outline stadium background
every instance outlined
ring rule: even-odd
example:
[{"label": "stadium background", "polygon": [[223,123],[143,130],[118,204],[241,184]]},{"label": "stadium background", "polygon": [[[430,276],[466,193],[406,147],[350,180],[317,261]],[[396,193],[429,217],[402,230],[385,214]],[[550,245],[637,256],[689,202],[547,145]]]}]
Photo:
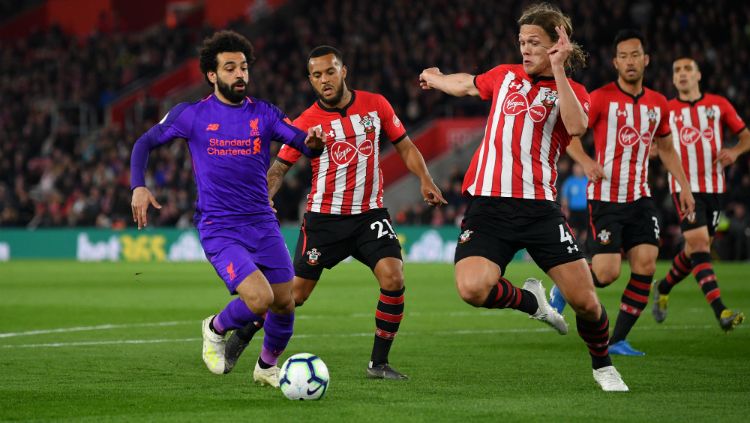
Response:
[{"label": "stadium background", "polygon": [[[586,349],[574,332],[563,336],[513,310],[475,310],[456,296],[451,263],[414,263],[419,260],[450,261],[458,229],[452,224],[461,212],[461,199],[455,187],[485,119],[485,103],[419,92],[415,79],[424,66],[438,65],[445,71],[480,72],[500,62],[517,60],[515,18],[525,3],[496,0],[451,1],[139,0],[0,0],[0,262],[0,292],[0,421],[144,422],[228,421],[487,422],[507,421],[718,422],[745,421],[750,410],[747,353],[750,343],[747,323],[728,335],[721,331],[692,276],[672,290],[668,321],[658,324],[645,312],[628,340],[648,355],[612,358],[632,391],[622,396],[601,392],[592,378]],[[373,310],[379,291],[368,267],[346,262],[327,272],[311,298],[296,314],[295,333],[284,356],[304,351],[317,353],[329,366],[332,384],[323,402],[289,402],[277,391],[253,386],[250,376],[261,341],[257,335],[231,375],[209,375],[201,358],[200,320],[225,305],[229,296],[209,264],[161,262],[200,259],[203,253],[190,228],[194,190],[185,146],[180,142],[153,152],[148,182],[166,208],[150,215],[150,229],[137,232],[131,222],[128,164],[133,141],[177,102],[194,100],[209,93],[195,62],[195,46],[215,29],[229,27],[248,35],[257,48],[258,61],[251,72],[253,95],[278,103],[293,117],[313,100],[303,65],[310,46],[326,42],[344,49],[352,88],[380,91],[391,100],[412,136],[430,158],[430,168],[453,205],[430,213],[422,209],[411,178],[396,178],[401,170],[388,158],[386,198],[407,248],[405,317],[390,358],[412,379],[397,386],[363,378],[373,336]],[[750,4],[742,0],[631,2],[582,0],[559,2],[574,18],[576,37],[590,53],[590,67],[575,77],[591,89],[612,79],[610,39],[621,26],[643,28],[651,42],[652,63],[647,70],[647,83],[672,97],[670,66],[672,58],[687,51],[703,66],[703,88],[728,96],[746,120],[750,119],[749,85]],[[747,155],[730,170],[730,196],[716,253],[726,258],[747,259],[747,203],[750,199]],[[715,261],[723,297],[734,310],[750,311],[748,263]],[[309,168],[295,168],[278,200],[286,231],[293,235]],[[655,161],[652,185],[667,224],[662,255],[668,255],[678,233],[662,170]],[[625,265],[619,282],[596,293],[613,318],[630,272]],[[505,276],[514,282],[537,276],[549,288],[549,278],[532,263],[516,262]],[[670,266],[667,260],[657,263],[657,275],[664,275]],[[569,160],[563,159],[561,185],[570,173]],[[572,329],[574,318],[568,309],[565,316]],[[24,260],[41,255],[55,260]]]},{"label": "stadium background", "polygon": [[[518,60],[516,17],[526,2],[477,0],[465,1],[373,1],[169,0],[50,0],[24,2],[0,1],[0,238],[0,258],[32,256],[74,241],[78,248],[90,247],[93,255],[77,255],[89,259],[163,260],[171,257],[162,245],[178,241],[181,231],[191,228],[195,193],[187,149],[180,141],[152,153],[147,181],[165,208],[149,217],[156,237],[128,235],[133,225],[130,218],[129,157],[133,142],[178,101],[193,101],[211,92],[197,69],[196,46],[215,29],[230,28],[245,34],[254,43],[258,60],[251,70],[251,95],[270,100],[294,118],[315,100],[306,78],[305,60],[310,47],[324,43],[339,47],[344,53],[350,88],[380,92],[388,98],[420,147],[431,149],[429,165],[451,205],[438,209],[425,209],[416,191],[396,188],[410,179],[387,169],[386,199],[400,232],[414,231],[427,258],[449,259],[450,244],[440,244],[441,254],[430,253],[430,241],[444,242],[454,235],[465,205],[459,189],[465,164],[445,158],[470,154],[489,107],[478,99],[454,99],[436,92],[420,92],[416,79],[423,67],[438,66],[445,72],[482,72],[497,64]],[[589,54],[589,66],[574,76],[591,90],[614,79],[611,41],[619,28],[640,28],[647,36],[651,61],[646,74],[646,84],[672,98],[675,94],[671,81],[671,61],[682,54],[694,57],[701,66],[703,90],[727,96],[747,122],[750,118],[750,78],[746,77],[750,56],[750,3],[735,1],[582,1],[557,2],[574,19],[574,38]],[[729,195],[714,252],[725,260],[748,260],[750,192],[749,154],[728,170]],[[303,160],[289,173],[275,203],[292,242],[304,197],[309,188],[310,166]],[[670,258],[679,247],[679,227],[660,161],[652,160],[650,175],[652,191],[660,208],[662,228],[661,258]],[[560,161],[560,187],[572,172],[571,161],[565,155]],[[195,241],[182,240],[194,248],[176,259],[197,259]],[[111,233],[121,233],[111,250]],[[424,238],[427,227],[436,228]]]}]

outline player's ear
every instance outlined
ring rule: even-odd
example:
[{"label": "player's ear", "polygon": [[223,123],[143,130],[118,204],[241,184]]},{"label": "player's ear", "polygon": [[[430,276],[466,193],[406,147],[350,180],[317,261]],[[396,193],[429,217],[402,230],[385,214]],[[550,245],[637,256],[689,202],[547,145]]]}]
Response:
[{"label": "player's ear", "polygon": [[644,66],[648,66],[650,62],[650,56],[647,54],[645,54],[644,57]]},{"label": "player's ear", "polygon": [[342,79],[346,79],[347,71],[347,67],[344,65],[342,65]]},{"label": "player's ear", "polygon": [[217,76],[216,72],[210,71],[207,72],[207,77],[209,81],[213,84],[216,84],[217,80]]}]

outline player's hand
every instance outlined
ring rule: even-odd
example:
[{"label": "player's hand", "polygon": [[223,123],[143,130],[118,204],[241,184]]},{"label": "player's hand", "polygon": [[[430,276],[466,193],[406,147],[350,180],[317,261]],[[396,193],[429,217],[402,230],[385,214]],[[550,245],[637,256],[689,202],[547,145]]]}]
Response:
[{"label": "player's hand", "polygon": [[305,140],[305,144],[308,148],[318,150],[322,150],[325,146],[326,136],[321,127],[312,127],[308,129],[308,134]]},{"label": "player's hand", "polygon": [[565,62],[572,52],[573,51],[573,47],[563,26],[558,26],[554,28],[558,36],[558,41],[551,48],[547,50],[550,60],[550,62],[553,68],[558,67],[564,67]]},{"label": "player's hand", "polygon": [[727,167],[735,163],[739,155],[735,151],[734,149],[730,148],[722,149],[718,152],[717,160],[723,167]]},{"label": "player's hand", "polygon": [[139,230],[147,226],[147,210],[149,205],[151,205],[157,209],[161,209],[162,207],[157,201],[148,188],[142,186],[134,189],[132,197],[131,206],[133,217],[133,221],[136,222]]},{"label": "player's hand", "polygon": [[425,90],[428,90],[434,87],[430,84],[435,76],[443,75],[437,67],[432,67],[423,70],[419,77],[420,87]]},{"label": "player's hand", "polygon": [[421,191],[423,198],[424,202],[431,206],[438,206],[448,204],[442,195],[441,190],[435,185],[433,181],[429,180],[427,181],[423,181],[421,185]]},{"label": "player's hand", "polygon": [[273,199],[269,198],[269,204],[272,209],[274,213],[277,213],[277,211],[274,206],[274,202]]},{"label": "player's hand", "polygon": [[679,201],[680,201],[681,213],[689,222],[693,223],[695,220],[695,201],[693,196],[690,191],[683,190],[680,192]]},{"label": "player's hand", "polygon": [[601,164],[594,160],[590,160],[585,163],[581,165],[587,178],[591,181],[595,183],[606,178],[603,168]]}]

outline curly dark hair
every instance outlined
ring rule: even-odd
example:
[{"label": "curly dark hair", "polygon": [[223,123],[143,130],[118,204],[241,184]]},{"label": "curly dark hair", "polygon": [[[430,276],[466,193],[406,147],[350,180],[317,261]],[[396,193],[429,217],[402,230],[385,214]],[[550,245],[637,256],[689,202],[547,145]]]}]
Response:
[{"label": "curly dark hair", "polygon": [[249,67],[255,62],[254,48],[250,41],[242,35],[234,31],[225,30],[216,32],[211,36],[205,39],[202,45],[199,49],[200,63],[200,68],[208,84],[213,87],[214,84],[208,79],[207,72],[212,71],[217,72],[218,62],[217,54],[225,52],[240,52],[244,54]]}]

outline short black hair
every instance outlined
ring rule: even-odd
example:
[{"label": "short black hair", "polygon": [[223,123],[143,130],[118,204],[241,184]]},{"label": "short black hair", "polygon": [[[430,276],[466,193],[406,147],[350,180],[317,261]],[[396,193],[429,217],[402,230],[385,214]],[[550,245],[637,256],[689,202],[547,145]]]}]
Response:
[{"label": "short black hair", "polygon": [[633,39],[638,39],[640,42],[644,51],[647,52],[647,48],[645,38],[642,32],[638,30],[634,29],[624,29],[619,31],[616,35],[614,39],[613,45],[613,49],[616,53],[618,44],[626,40]]},{"label": "short black hair", "polygon": [[200,60],[200,69],[209,85],[213,86],[207,76],[207,72],[211,71],[216,72],[218,65],[218,60],[217,55],[224,52],[240,52],[244,54],[249,67],[255,62],[254,47],[248,39],[235,31],[224,30],[216,32],[211,36],[205,39],[199,50]]},{"label": "short black hair", "polygon": [[340,50],[336,49],[336,48],[329,45],[321,45],[312,49],[308,57],[308,64],[311,59],[324,56],[329,54],[333,54],[339,61],[339,62],[343,64],[343,56]]}]

